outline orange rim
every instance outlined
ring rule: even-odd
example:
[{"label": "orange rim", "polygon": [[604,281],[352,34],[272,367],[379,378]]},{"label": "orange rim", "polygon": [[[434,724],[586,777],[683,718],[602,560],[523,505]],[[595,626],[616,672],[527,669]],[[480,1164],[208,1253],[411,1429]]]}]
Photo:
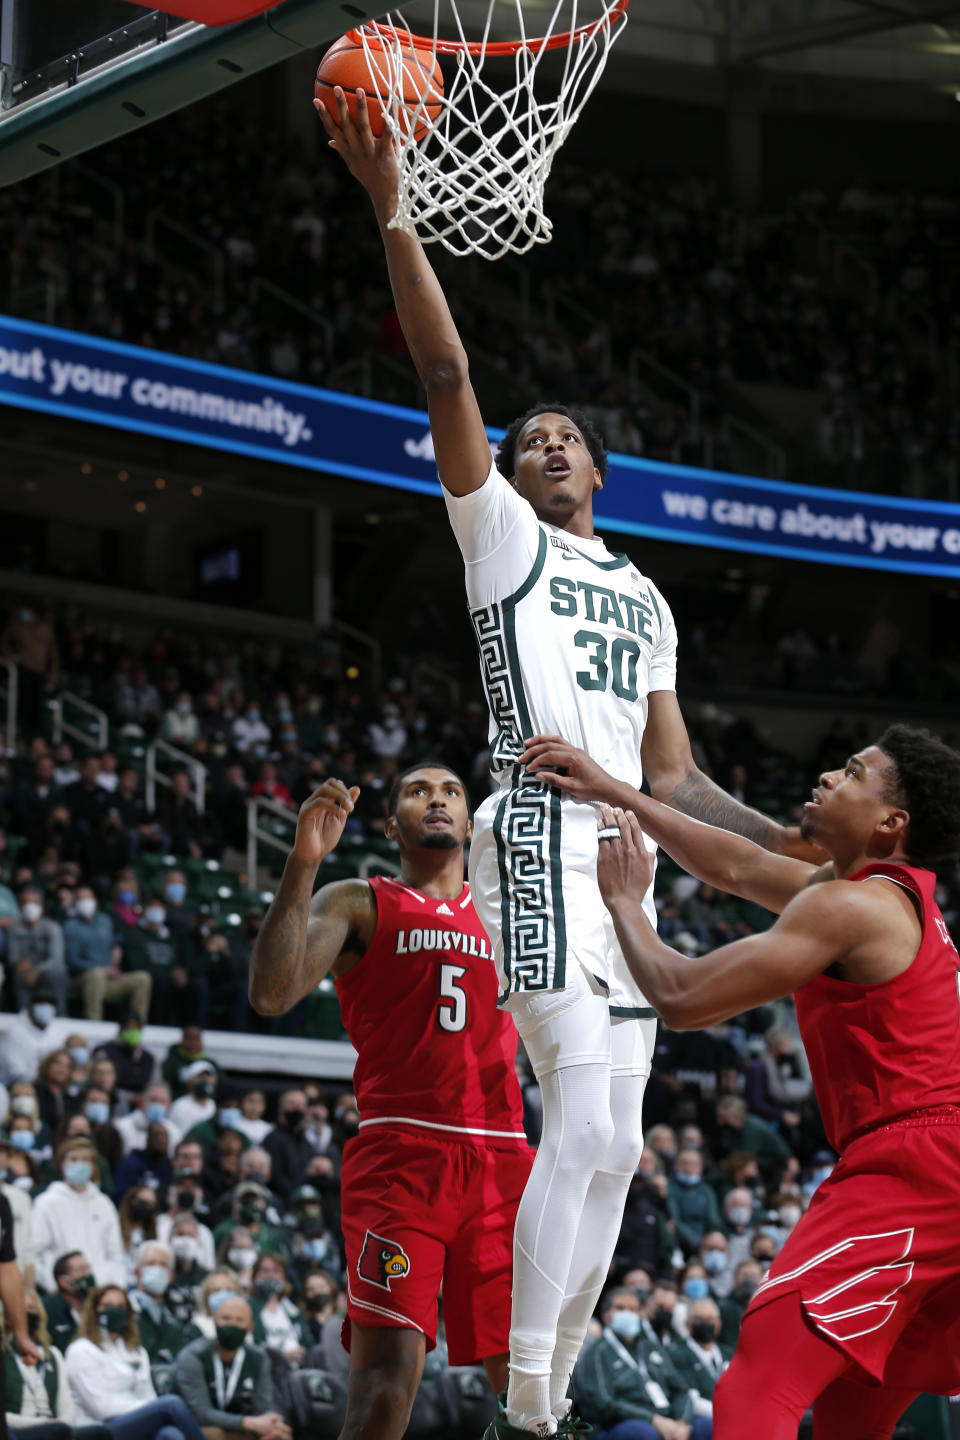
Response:
[{"label": "orange rim", "polygon": [[347,38],[362,46],[362,32],[378,34],[400,41],[412,48],[426,49],[437,54],[455,54],[465,52],[475,56],[485,54],[495,57],[512,56],[525,49],[536,53],[561,49],[595,32],[604,25],[614,23],[626,15],[631,0],[616,0],[605,16],[571,31],[567,31],[545,38],[484,43],[436,39],[415,35],[411,31],[373,21],[347,32]]}]

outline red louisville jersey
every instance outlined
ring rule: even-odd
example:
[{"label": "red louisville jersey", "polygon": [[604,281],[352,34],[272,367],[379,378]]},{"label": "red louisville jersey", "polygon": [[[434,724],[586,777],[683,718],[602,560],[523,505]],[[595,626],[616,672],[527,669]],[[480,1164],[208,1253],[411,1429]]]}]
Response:
[{"label": "red louisville jersey", "polygon": [[515,1071],[516,1031],[510,1017],[497,1009],[498,989],[490,942],[474,909],[468,884],[456,899],[432,898],[391,877],[374,877],[370,882],[376,898],[378,914],[376,932],[362,960],[335,982],[344,1024],[358,1055],[353,1084],[363,1127],[399,1123],[474,1139],[492,1145],[525,1144],[520,1093]]},{"label": "red louisville jersey", "polygon": [[960,992],[958,988],[959,957],[934,897],[936,878],[932,872],[911,866],[872,864],[850,877],[851,883],[863,883],[879,876],[902,886],[917,898],[923,937],[910,967],[889,981],[864,986],[819,975],[795,992],[797,1017],[828,1139],[838,1153],[853,1135],[923,1108],[960,1104]]}]

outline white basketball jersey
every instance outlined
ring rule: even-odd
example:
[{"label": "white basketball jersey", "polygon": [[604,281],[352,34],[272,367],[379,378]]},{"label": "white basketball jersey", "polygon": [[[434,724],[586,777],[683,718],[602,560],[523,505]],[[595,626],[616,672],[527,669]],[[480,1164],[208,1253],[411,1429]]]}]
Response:
[{"label": "white basketball jersey", "polygon": [[[617,779],[641,786],[641,747],[651,691],[675,689],[676,630],[664,598],[625,556],[610,553],[600,539],[580,539],[538,520],[532,508],[493,467],[482,488],[463,498],[444,493],[452,525],[464,556],[468,600],[480,651],[482,676],[490,710],[491,771],[499,788],[476,812],[470,862],[474,899],[492,941],[502,987],[501,996],[564,988],[570,960],[578,961],[608,993],[612,1016],[644,1018],[653,1014],[628,970],[597,886],[597,811],[524,774],[518,763],[526,739],[538,733],[555,733],[586,751]],[[652,924],[657,923],[651,885],[643,905]]]},{"label": "white basketball jersey", "polygon": [[450,519],[465,560],[467,593],[481,657],[482,676],[490,711],[491,770],[500,786],[518,783],[513,771],[526,738],[538,733],[555,733],[583,749],[615,777],[639,787],[642,779],[640,750],[651,691],[676,689],[676,630],[670,610],[652,583],[623,555],[611,553],[600,538],[581,539],[539,521],[530,506],[494,468],[482,488],[463,498],[445,494]]}]

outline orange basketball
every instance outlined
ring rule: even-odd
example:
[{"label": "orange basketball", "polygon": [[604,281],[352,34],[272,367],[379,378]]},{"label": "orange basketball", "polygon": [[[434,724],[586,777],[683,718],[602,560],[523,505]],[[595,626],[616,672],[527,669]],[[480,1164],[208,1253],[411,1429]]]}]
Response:
[{"label": "orange basketball", "polygon": [[[370,37],[368,44],[373,52],[386,51],[382,60],[374,60],[373,64],[380,67],[380,76],[372,72],[363,47],[348,35],[341,38],[322,57],[316,76],[315,94],[337,119],[337,109],[333,87],[339,85],[344,90],[348,108],[353,119],[357,121],[357,89],[363,89],[367,98],[371,130],[376,137],[383,133],[384,123],[382,109],[377,99],[378,89],[383,93],[397,68],[394,49],[389,38]],[[420,141],[440,113],[443,90],[443,80],[439,64],[429,50],[403,46],[401,50],[402,64],[402,101],[414,107],[422,97],[425,101],[424,108],[417,116],[413,139]],[[401,105],[400,122],[403,126],[404,113]]]}]

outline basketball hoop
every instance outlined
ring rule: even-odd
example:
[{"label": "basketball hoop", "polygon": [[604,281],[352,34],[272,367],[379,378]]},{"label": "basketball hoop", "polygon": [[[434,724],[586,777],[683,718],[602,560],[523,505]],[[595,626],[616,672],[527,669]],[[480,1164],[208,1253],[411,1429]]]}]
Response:
[{"label": "basketball hoop", "polygon": [[[481,40],[467,40],[455,0],[434,0],[433,33],[428,36],[413,35],[399,15],[388,14],[384,22],[371,22],[350,32],[350,39],[361,44],[398,154],[400,177],[398,210],[390,225],[416,234],[425,243],[439,241],[456,256],[473,253],[494,261],[510,251],[519,254],[551,239],[552,225],[544,210],[544,188],[556,155],[601,76],[612,45],[626,23],[628,0],[595,0],[596,17],[579,24],[590,0],[554,0],[548,23],[539,36],[528,36],[523,0],[515,0],[518,39],[490,40],[496,0],[489,0]],[[403,99],[403,45],[455,60],[455,74],[446,82],[438,116],[418,143],[413,136],[424,131],[424,99]],[[545,55],[560,52],[559,74],[540,75]],[[536,94],[538,74],[543,88],[553,86],[552,93]],[[454,32],[455,38],[440,34],[441,24]]]}]

